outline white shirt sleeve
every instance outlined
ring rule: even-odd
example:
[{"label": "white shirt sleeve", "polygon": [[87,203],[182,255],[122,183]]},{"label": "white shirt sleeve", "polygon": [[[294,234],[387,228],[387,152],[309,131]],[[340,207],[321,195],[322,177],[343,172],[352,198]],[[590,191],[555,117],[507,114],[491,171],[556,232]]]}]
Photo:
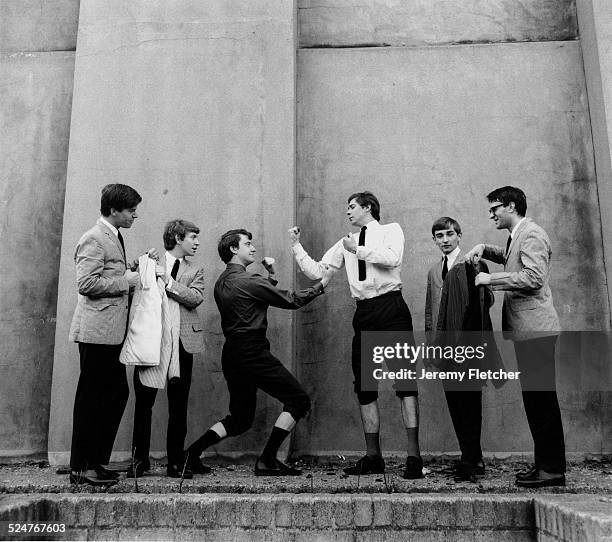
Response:
[{"label": "white shirt sleeve", "polygon": [[402,261],[404,246],[404,234],[398,223],[393,223],[388,225],[384,234],[383,242],[375,246],[358,246],[356,253],[357,258],[382,267],[392,268],[401,265]]},{"label": "white shirt sleeve", "polygon": [[322,279],[326,264],[336,269],[341,269],[344,265],[344,249],[341,239],[336,244],[327,251],[320,262],[317,262],[310,257],[300,243],[293,246],[292,249],[295,259],[303,273],[309,278],[313,280],[317,280]]}]

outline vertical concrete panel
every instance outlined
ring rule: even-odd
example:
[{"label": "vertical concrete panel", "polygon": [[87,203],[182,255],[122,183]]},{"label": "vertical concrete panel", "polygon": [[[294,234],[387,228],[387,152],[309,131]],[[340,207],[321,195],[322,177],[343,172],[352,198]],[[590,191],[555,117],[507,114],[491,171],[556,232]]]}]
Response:
[{"label": "vertical concrete panel", "polygon": [[[298,221],[303,227],[304,246],[316,257],[350,229],[345,220],[346,197],[355,190],[372,189],[381,199],[383,222],[399,222],[406,236],[403,271],[404,295],[413,314],[415,329],[422,330],[427,270],[440,256],[431,239],[431,224],[439,215],[457,217],[464,229],[462,245],[467,250],[477,242],[505,243],[506,235],[496,231],[487,218],[485,194],[496,187],[511,183],[525,188],[529,205],[528,213],[550,233],[553,245],[552,289],[564,330],[605,329],[609,316],[590,126],[580,47],[576,42],[541,43],[417,48],[329,49],[299,50],[298,60]],[[359,450],[363,447],[359,418],[352,392],[350,362],[351,320],[354,309],[344,275],[336,279],[322,303],[310,306],[298,316],[298,354],[302,377],[312,391],[315,407],[297,437],[297,451]],[[532,448],[517,389],[509,388],[491,398],[497,404],[486,404],[485,427],[496,430],[485,438],[488,452],[523,451]],[[456,450],[443,396],[436,384],[421,387],[423,449],[430,451]],[[390,393],[383,396],[383,444],[386,450],[402,450],[404,441],[398,404]],[[584,451],[601,447],[600,435],[587,433],[576,420],[567,430],[581,436],[575,448]],[[499,330],[500,296],[492,312]],[[511,345],[503,345],[508,359],[513,360]]]},{"label": "vertical concrete panel", "polygon": [[609,303],[612,307],[612,292],[609,286],[612,282],[612,164],[610,144],[612,127],[612,6],[609,2],[597,0],[578,0],[577,7],[585,74],[590,108],[596,166],[606,272],[607,276]]},{"label": "vertical concrete panel", "polygon": [[0,58],[0,140],[0,206],[1,210],[0,283],[0,456],[23,455],[46,452],[57,294],[57,287],[72,91],[72,75],[74,64],[74,53],[1,53]]},{"label": "vertical concrete panel", "polygon": [[79,8],[79,0],[54,0],[50,2],[43,0],[8,0],[0,3],[0,50],[13,52],[74,51],[76,43]]},{"label": "vertical concrete panel", "polygon": [[575,0],[422,0],[412,0],[408,2],[400,0],[298,0],[300,47],[379,45],[402,46],[437,45],[453,43],[565,40],[577,38],[576,10]]},{"label": "vertical concrete panel", "polygon": [[[211,289],[224,266],[217,255],[216,242],[224,230],[243,226],[253,231],[259,254],[276,256],[282,282],[288,284],[292,276],[285,231],[294,218],[294,50],[294,8],[292,2],[253,0],[169,3],[160,1],[83,0],[81,6],[75,74],[75,86],[59,289],[58,318],[54,365],[49,449],[52,462],[65,462],[70,445],[72,408],[78,373],[77,347],[68,342],[68,328],[76,300],[73,249],[80,235],[97,219],[100,187],[113,181],[133,185],[143,196],[137,223],[125,235],[129,258],[151,246],[162,247],[161,234],[165,221],[180,216],[200,224],[202,243],[196,261],[205,267],[208,287],[201,310],[206,329],[206,352],[196,356],[190,404],[189,441],[227,411],[227,396],[220,368],[221,328]],[[258,449],[280,405],[262,398],[254,430],[241,439],[227,441],[222,450],[245,451]],[[270,336],[273,348],[282,360],[289,362],[292,354],[292,317],[271,309]],[[158,401],[152,450],[165,451],[165,400]],[[130,450],[133,406],[128,406],[115,448],[118,452]]]}]

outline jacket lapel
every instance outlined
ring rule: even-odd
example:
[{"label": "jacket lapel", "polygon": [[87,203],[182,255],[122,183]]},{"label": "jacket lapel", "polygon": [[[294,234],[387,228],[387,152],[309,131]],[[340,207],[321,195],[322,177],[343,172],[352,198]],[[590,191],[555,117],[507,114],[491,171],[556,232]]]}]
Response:
[{"label": "jacket lapel", "polygon": [[517,240],[527,225],[532,220],[529,218],[525,218],[518,227],[515,232],[511,239],[511,242],[505,259],[504,264],[508,261],[509,257],[512,252],[514,247],[516,244]]},{"label": "jacket lapel", "polygon": [[190,265],[186,258],[183,258],[182,262],[180,263],[176,278],[177,282],[180,282],[181,278],[185,272],[186,272]]},{"label": "jacket lapel", "polygon": [[123,251],[123,248],[117,236],[99,219],[98,219],[97,223],[107,237],[109,238],[110,242],[114,244],[118,251],[120,255],[122,260],[126,263],[126,256]]}]

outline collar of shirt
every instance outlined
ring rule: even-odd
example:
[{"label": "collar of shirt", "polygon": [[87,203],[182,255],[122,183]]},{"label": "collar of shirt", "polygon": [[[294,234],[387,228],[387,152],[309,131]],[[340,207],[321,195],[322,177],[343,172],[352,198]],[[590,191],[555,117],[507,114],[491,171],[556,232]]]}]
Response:
[{"label": "collar of shirt", "polygon": [[[460,252],[460,248],[456,247],[451,253],[447,255],[447,267],[450,271],[450,269],[454,264]],[[442,258],[442,263],[444,259],[445,258]]]},{"label": "collar of shirt", "polygon": [[100,220],[113,232],[116,237],[118,237],[118,233],[119,233],[118,229],[108,222],[104,217],[100,217]]},{"label": "collar of shirt", "polygon": [[166,265],[166,271],[169,275],[174,265],[174,262],[178,259],[180,263],[181,262],[185,259],[183,258],[177,258],[173,256],[173,255],[166,251],[165,255]]},{"label": "collar of shirt", "polygon": [[510,233],[510,237],[513,238],[514,236],[514,234],[519,225],[527,218],[525,217],[523,217],[513,228]]}]

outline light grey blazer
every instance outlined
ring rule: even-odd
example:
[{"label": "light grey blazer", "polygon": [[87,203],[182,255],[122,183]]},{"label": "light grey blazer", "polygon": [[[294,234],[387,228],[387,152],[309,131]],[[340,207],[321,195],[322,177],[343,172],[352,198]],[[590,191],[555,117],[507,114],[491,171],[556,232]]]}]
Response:
[{"label": "light grey blazer", "polygon": [[505,248],[486,244],[483,257],[496,263],[504,264],[504,272],[491,273],[491,289],[505,291],[502,313],[502,328],[504,332],[504,338],[520,341],[547,336],[557,335],[560,331],[560,322],[554,306],[549,283],[551,252],[550,240],[544,229],[533,222],[530,218],[526,218],[517,228],[510,245],[507,259],[505,259]]},{"label": "light grey blazer", "polygon": [[118,237],[99,219],[96,224],[81,237],[77,245],[74,258],[76,266],[76,277],[79,296],[71,325],[69,339],[76,342],[113,345],[121,344],[125,338],[128,313],[129,284],[125,276],[126,262]]},{"label": "light grey blazer", "polygon": [[176,280],[173,280],[172,285],[166,288],[167,296],[179,302],[180,312],[180,339],[186,351],[193,354],[204,350],[204,336],[202,319],[196,309],[203,301],[203,292],[205,287],[204,272],[201,267],[196,267],[184,257],[179,267]]}]

